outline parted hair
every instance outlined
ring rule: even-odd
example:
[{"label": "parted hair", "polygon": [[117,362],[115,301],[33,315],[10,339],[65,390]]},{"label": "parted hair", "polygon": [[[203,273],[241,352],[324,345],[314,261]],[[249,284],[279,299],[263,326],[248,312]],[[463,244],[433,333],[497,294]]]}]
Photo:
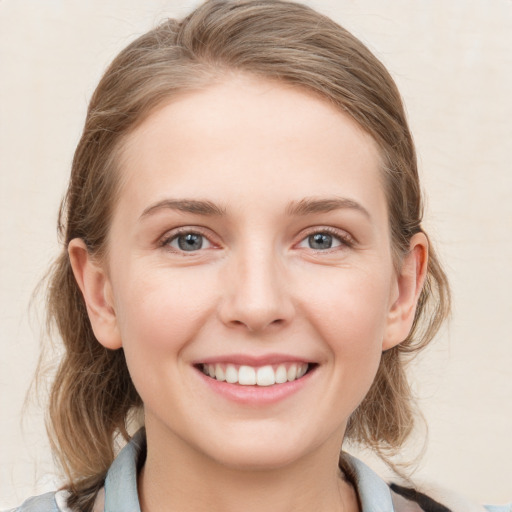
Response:
[{"label": "parted hair", "polygon": [[[272,0],[209,0],[182,20],[168,19],[127,46],[109,66],[90,100],[83,132],[74,156],[68,190],[61,206],[58,227],[63,247],[49,274],[47,304],[49,325],[56,326],[64,345],[63,353],[50,393],[48,428],[54,451],[65,473],[70,507],[85,511],[91,510],[96,492],[103,484],[106,472],[115,455],[116,440],[129,438],[127,426],[130,417],[143,406],[130,377],[123,351],[106,349],[95,338],[81,293],[73,275],[67,250],[69,242],[75,238],[83,239],[90,253],[101,259],[106,253],[109,227],[120,186],[122,163],[120,156],[126,136],[164,101],[172,101],[173,96],[203,88],[233,73],[241,73],[289,84],[316,94],[354,119],[376,142],[380,150],[395,264],[397,270],[413,235],[422,230],[423,209],[415,150],[400,95],[392,78],[380,61],[356,38],[332,20],[301,4]],[[408,360],[431,341],[449,312],[450,298],[448,282],[431,244],[429,244],[428,274],[420,297],[412,330],[401,344],[384,352],[372,387],[349,421],[346,438],[371,448],[380,455],[392,453],[400,448],[413,429],[415,408],[405,371]]]}]

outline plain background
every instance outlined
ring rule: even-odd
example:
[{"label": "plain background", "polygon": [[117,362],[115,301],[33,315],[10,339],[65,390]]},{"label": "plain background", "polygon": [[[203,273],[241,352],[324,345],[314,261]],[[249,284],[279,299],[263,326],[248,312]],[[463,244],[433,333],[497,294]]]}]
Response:
[{"label": "plain background", "polygon": [[[424,187],[427,193],[426,226],[445,263],[454,292],[454,315],[449,327],[412,367],[412,381],[429,426],[429,443],[414,478],[436,481],[479,502],[498,503],[512,500],[512,175],[510,162],[512,130],[512,4],[511,0],[313,0],[306,3],[331,16],[362,39],[389,68],[404,96],[418,150]],[[183,16],[197,1],[131,0],[1,0],[0,5],[0,430],[0,507],[13,506],[30,495],[54,488],[56,481],[44,429],[42,408],[28,406],[22,422],[21,407],[37,361],[42,320],[27,309],[32,291],[58,250],[55,231],[57,208],[65,189],[72,155],[83,124],[87,102],[104,68],[123,46],[167,16]],[[415,444],[421,446],[421,433]]]}]

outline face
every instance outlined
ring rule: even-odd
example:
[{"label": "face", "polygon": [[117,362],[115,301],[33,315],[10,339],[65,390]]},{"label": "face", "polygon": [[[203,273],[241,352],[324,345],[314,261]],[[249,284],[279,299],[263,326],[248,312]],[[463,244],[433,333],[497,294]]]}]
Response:
[{"label": "face", "polygon": [[240,77],[182,96],[161,107],[128,137],[121,157],[122,188],[109,235],[108,259],[93,280],[85,270],[85,297],[98,340],[110,348],[124,347],[129,371],[145,406],[148,439],[234,467],[278,467],[327,448],[339,449],[348,418],[366,394],[374,378],[383,350],[401,341],[398,331],[404,286],[393,265],[386,203],[376,144],[350,118],[313,94],[272,82]]}]

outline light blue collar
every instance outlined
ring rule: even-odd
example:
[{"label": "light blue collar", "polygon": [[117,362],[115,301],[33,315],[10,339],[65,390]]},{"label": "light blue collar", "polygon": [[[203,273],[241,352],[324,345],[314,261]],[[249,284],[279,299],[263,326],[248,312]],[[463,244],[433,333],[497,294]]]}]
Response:
[{"label": "light blue collar", "polygon": [[129,444],[124,447],[118,455],[109,469],[105,481],[105,499],[104,512],[141,512],[138,496],[137,485],[137,461],[145,445],[145,429],[140,429],[132,438]]},{"label": "light blue collar", "polygon": [[360,460],[344,452],[343,458],[349,465],[352,471],[354,479],[354,484],[359,496],[361,504],[362,512],[394,512],[390,488],[376,473]]},{"label": "light blue collar", "polygon": [[[142,428],[121,451],[108,471],[105,482],[105,505],[104,512],[141,512],[138,498],[137,485],[137,461],[145,446],[145,432]],[[361,461],[350,455],[344,453],[344,459],[352,469],[356,488],[361,502],[362,512],[394,512],[390,490],[388,486],[380,477]]]}]

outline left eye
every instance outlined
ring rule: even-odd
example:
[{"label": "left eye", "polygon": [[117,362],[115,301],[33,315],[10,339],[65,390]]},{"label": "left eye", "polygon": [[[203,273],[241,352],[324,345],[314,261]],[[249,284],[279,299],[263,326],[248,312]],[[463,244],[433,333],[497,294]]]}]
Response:
[{"label": "left eye", "polygon": [[299,245],[299,247],[305,247],[310,248],[316,250],[325,250],[340,246],[343,244],[342,240],[338,237],[326,232],[318,232],[310,235],[305,238]]},{"label": "left eye", "polygon": [[175,236],[166,243],[170,246],[181,251],[192,252],[211,247],[211,244],[206,237],[198,233],[190,232],[184,233]]}]

